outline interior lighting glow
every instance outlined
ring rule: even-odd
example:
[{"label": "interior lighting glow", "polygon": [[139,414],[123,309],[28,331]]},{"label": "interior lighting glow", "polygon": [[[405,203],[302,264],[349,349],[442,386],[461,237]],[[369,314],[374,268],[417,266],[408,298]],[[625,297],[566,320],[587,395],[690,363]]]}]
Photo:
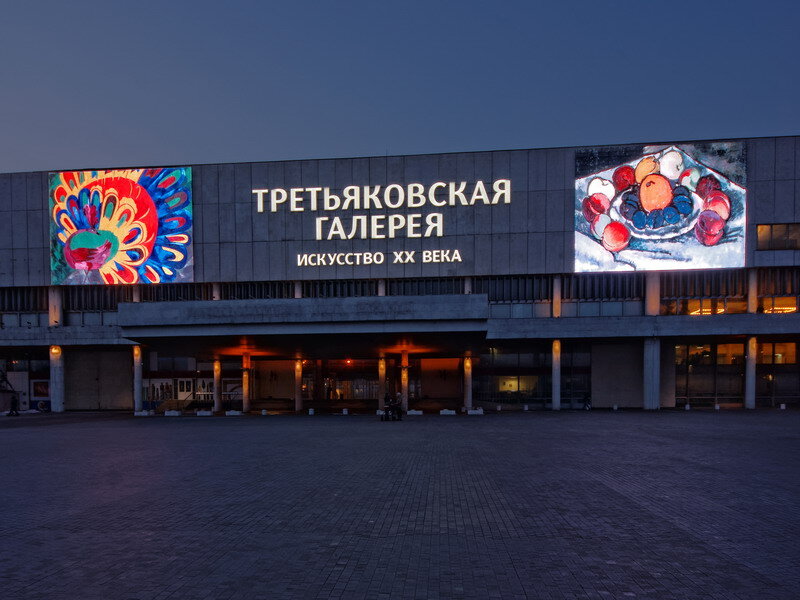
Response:
[{"label": "interior lighting glow", "polygon": [[798,310],[796,306],[777,306],[773,307],[766,307],[763,312],[766,314],[779,314],[794,313]]}]

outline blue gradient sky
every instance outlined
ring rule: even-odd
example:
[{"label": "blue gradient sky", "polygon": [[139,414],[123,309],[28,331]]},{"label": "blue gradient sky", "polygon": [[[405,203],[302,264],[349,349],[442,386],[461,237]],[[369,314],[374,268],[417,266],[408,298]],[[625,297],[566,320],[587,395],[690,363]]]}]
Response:
[{"label": "blue gradient sky", "polygon": [[798,66],[800,2],[405,2],[197,1],[189,2],[38,1],[6,3],[0,19],[0,172],[98,167],[181,164],[458,151],[800,134]]}]

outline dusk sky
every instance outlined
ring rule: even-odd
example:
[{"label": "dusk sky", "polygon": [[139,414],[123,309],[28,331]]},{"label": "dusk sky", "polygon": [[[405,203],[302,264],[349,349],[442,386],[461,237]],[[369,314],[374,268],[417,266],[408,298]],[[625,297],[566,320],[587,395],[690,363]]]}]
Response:
[{"label": "dusk sky", "polygon": [[798,66],[800,2],[401,2],[254,2],[74,1],[6,2],[0,22],[0,172],[363,156],[800,134]]}]

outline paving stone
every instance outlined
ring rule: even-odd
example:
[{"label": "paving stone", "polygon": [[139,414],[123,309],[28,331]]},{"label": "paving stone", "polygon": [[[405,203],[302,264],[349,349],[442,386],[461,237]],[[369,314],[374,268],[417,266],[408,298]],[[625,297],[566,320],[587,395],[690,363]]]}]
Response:
[{"label": "paving stone", "polygon": [[6,517],[0,525],[0,596],[4,599],[172,600],[177,599],[388,598],[787,599],[800,597],[800,412],[605,412],[495,414],[479,418],[433,416],[384,424],[370,417],[314,417],[138,419],[111,415],[35,415],[0,419],[0,501]]}]

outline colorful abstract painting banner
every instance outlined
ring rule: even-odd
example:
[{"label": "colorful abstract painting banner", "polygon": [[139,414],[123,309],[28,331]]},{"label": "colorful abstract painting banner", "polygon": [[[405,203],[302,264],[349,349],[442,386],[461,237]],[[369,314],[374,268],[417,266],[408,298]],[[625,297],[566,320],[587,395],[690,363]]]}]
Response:
[{"label": "colorful abstract painting banner", "polygon": [[745,261],[746,203],[746,168],[745,145],[740,142],[712,142],[705,143],[652,146],[622,146],[579,150],[576,157],[575,202],[575,272],[672,270],[744,267]]},{"label": "colorful abstract painting banner", "polygon": [[75,171],[50,173],[50,237],[51,283],[55,285],[118,284],[193,282],[192,175],[190,167],[164,167],[159,168],[94,171]]}]

